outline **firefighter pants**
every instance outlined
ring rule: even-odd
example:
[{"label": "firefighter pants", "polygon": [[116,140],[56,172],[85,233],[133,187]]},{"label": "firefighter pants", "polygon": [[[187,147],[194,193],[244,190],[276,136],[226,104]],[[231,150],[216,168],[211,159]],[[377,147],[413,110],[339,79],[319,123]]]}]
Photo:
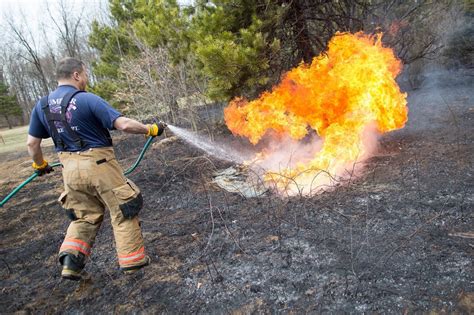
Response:
[{"label": "firefighter pants", "polygon": [[[143,238],[137,214],[142,205],[141,195],[137,186],[123,175],[121,168],[115,158],[113,148],[95,148],[80,152],[59,152],[59,158],[63,168],[64,191],[58,199],[73,221],[69,225],[65,239],[60,248],[60,254],[69,253],[79,257],[81,252],[86,258],[91,254],[91,250],[97,233],[103,220],[105,207],[109,209],[119,263],[121,269],[141,265],[146,261]],[[123,216],[128,204],[128,209],[136,212],[133,218],[129,215]]]}]

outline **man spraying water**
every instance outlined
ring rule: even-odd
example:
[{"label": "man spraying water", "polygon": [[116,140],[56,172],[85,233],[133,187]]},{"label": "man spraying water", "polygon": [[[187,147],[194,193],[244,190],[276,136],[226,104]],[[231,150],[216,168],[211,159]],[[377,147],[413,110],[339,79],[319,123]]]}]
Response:
[{"label": "man spraying water", "polygon": [[127,274],[133,273],[150,263],[150,257],[146,255],[138,215],[143,203],[143,199],[139,189],[135,184],[124,176],[115,156],[109,130],[115,129],[134,134],[144,134],[148,137],[160,136],[166,127],[164,123],[145,125],[137,121],[123,116],[100,97],[84,91],[88,81],[86,69],[82,61],[72,58],[65,58],[58,63],[57,70],[58,88],[38,102],[32,111],[27,144],[29,153],[33,160],[33,167],[39,176],[49,173],[54,169],[44,160],[40,144],[42,139],[52,137],[63,168],[64,191],[59,200],[71,221],[59,252],[59,261],[62,266],[62,278],[73,280],[79,280],[87,259],[90,255],[96,235],[103,220],[105,208],[109,208],[120,269]]}]

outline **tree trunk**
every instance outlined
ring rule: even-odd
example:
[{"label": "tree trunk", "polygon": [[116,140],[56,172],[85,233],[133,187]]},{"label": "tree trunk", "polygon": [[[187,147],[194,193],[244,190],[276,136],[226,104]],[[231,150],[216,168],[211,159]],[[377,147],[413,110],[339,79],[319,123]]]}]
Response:
[{"label": "tree trunk", "polygon": [[301,61],[301,59],[306,63],[310,63],[315,55],[311,40],[306,18],[305,9],[301,2],[302,1],[295,1],[293,5],[293,13],[295,24],[293,29],[293,33],[295,40],[297,48],[297,56]]},{"label": "tree trunk", "polygon": [[10,120],[9,119],[8,115],[4,115],[5,120],[6,119],[9,129],[12,129],[13,127],[13,126]]}]

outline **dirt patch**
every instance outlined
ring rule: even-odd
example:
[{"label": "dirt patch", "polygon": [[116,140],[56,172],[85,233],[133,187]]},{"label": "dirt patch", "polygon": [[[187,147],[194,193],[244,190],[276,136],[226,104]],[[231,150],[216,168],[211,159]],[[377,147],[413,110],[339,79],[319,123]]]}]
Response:
[{"label": "dirt patch", "polygon": [[[282,200],[268,192],[260,198],[247,198],[223,190],[211,182],[214,174],[233,165],[212,158],[178,140],[152,147],[139,167],[130,177],[141,187],[146,202],[141,217],[146,247],[153,260],[153,264],[133,276],[123,276],[118,269],[110,222],[106,219],[99,233],[91,258],[86,267],[89,277],[79,283],[61,281],[56,255],[69,222],[55,201],[61,189],[60,172],[35,180],[0,210],[1,313],[21,311],[40,313],[163,313],[262,313],[285,312],[309,313],[362,312],[398,313],[441,312],[472,313],[474,283],[472,266],[473,242],[473,186],[474,127],[473,96],[468,87],[460,87],[428,89],[409,93],[410,120],[406,128],[383,136],[378,154],[365,163],[365,174],[348,185],[337,187],[334,191],[309,198],[294,197]],[[27,155],[17,155],[1,165],[2,178],[1,195],[5,195],[31,172]],[[145,140],[138,136],[115,137],[117,155],[124,169],[133,163]]]}]

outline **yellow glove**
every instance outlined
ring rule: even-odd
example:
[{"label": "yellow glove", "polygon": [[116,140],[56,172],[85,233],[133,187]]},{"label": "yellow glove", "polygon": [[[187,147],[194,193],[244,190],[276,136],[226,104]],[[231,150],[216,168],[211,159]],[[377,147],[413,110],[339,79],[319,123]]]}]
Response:
[{"label": "yellow glove", "polygon": [[40,165],[39,165],[34,162],[33,161],[32,166],[35,169],[35,173],[37,173],[39,177],[45,174],[48,174],[53,171],[53,168],[50,166],[49,165],[47,161],[43,160],[42,164]]},{"label": "yellow glove", "polygon": [[163,132],[167,125],[166,124],[162,122],[158,122],[151,125],[148,125],[148,132],[146,135],[147,137],[151,137],[160,136]]}]

